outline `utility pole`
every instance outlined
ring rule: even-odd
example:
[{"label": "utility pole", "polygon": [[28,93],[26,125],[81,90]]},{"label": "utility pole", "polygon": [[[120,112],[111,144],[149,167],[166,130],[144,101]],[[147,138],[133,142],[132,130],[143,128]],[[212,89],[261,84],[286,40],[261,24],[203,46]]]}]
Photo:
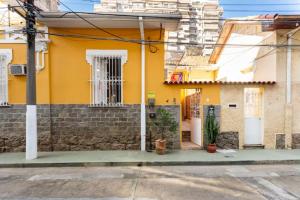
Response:
[{"label": "utility pole", "polygon": [[35,56],[35,47],[36,27],[35,29],[36,20],[34,12],[34,0],[26,0],[28,1],[23,3],[26,9],[26,22],[27,44],[27,84],[26,86],[27,90],[26,104],[27,102],[26,111],[26,160],[32,160],[37,158],[37,117],[36,94],[36,79]]}]

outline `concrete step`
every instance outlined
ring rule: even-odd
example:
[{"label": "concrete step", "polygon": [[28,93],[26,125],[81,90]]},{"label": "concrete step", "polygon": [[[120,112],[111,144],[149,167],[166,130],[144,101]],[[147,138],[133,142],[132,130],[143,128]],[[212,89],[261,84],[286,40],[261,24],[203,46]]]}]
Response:
[{"label": "concrete step", "polygon": [[265,145],[261,145],[260,144],[256,145],[243,145],[243,148],[246,149],[264,149],[265,147]]},{"label": "concrete step", "polygon": [[182,131],[182,142],[190,142],[191,140],[191,131]]}]

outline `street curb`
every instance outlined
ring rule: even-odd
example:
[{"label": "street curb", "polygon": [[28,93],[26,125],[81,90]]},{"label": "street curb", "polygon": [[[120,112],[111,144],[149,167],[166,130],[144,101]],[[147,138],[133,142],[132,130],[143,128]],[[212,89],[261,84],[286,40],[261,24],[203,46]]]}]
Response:
[{"label": "street curb", "polygon": [[65,163],[9,163],[5,164],[0,162],[0,168],[27,168],[60,167],[105,167],[132,166],[136,166],[140,167],[145,166],[205,166],[236,165],[278,165],[280,164],[285,165],[296,164],[300,164],[300,160],[262,160],[258,161],[250,160],[243,161],[179,161],[161,162],[157,161],[151,162],[98,162],[79,162],[69,163],[71,162]]}]

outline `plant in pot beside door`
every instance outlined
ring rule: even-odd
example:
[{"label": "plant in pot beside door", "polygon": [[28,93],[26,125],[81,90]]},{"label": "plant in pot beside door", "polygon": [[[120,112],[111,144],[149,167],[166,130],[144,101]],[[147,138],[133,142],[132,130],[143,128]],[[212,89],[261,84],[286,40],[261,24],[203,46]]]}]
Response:
[{"label": "plant in pot beside door", "polygon": [[217,148],[216,144],[216,140],[219,133],[219,125],[217,121],[216,122],[215,111],[215,107],[213,106],[209,106],[208,110],[208,114],[206,118],[205,128],[208,145],[207,147],[207,151],[210,153],[215,153]]},{"label": "plant in pot beside door", "polygon": [[160,138],[155,141],[155,145],[156,151],[157,154],[161,155],[165,154],[166,150],[166,146],[167,140],[166,142],[165,134],[168,132],[173,134],[177,134],[176,133],[178,127],[178,123],[175,120],[171,113],[166,110],[162,109],[158,109],[156,118],[154,122],[154,124],[157,128],[158,133],[160,136]]}]

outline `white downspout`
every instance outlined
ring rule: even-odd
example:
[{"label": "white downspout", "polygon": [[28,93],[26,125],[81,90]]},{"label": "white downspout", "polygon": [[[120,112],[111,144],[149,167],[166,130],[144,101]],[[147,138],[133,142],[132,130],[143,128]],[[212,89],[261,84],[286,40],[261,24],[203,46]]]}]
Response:
[{"label": "white downspout", "polygon": [[287,71],[286,76],[287,80],[286,89],[287,89],[286,102],[287,104],[291,104],[292,102],[292,46],[291,48],[292,42],[292,36],[300,30],[300,27],[297,28],[287,33],[288,44],[287,51]]},{"label": "white downspout", "polygon": [[292,73],[292,47],[291,49],[292,41],[291,34],[288,34],[288,40],[287,57],[287,72],[286,76],[287,80],[286,89],[287,89],[286,102],[287,104],[291,104],[292,92],[292,77],[291,79]]},{"label": "white downspout", "polygon": [[143,18],[141,17],[139,17],[139,24],[140,28],[141,40],[143,41],[141,45],[141,134],[140,132],[141,138],[141,151],[145,151],[146,149],[146,115],[145,96],[145,46],[144,39],[145,41],[144,31]]}]

